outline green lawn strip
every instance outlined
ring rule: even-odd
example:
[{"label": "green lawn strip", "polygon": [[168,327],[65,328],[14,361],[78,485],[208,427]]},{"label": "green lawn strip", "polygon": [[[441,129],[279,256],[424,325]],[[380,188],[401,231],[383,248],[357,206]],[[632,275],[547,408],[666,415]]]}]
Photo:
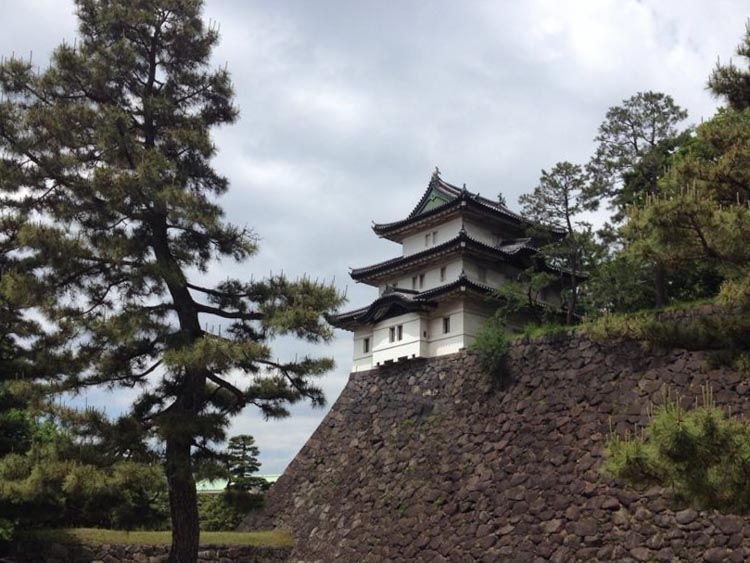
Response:
[{"label": "green lawn strip", "polygon": [[[83,528],[70,529],[29,530],[21,534],[19,539],[45,542],[66,543],[132,544],[153,545],[167,545],[171,543],[171,531],[127,531]],[[293,539],[290,533],[284,530],[270,530],[272,531],[248,532],[201,532],[201,546],[211,545],[274,547],[293,547]]]}]

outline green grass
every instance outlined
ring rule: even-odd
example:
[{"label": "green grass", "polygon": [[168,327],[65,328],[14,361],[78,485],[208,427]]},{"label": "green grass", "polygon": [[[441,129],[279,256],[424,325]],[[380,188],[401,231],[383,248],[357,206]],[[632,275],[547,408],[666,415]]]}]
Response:
[{"label": "green grass", "polygon": [[568,333],[573,331],[577,328],[575,326],[563,325],[552,323],[545,324],[528,324],[524,326],[522,332],[511,334],[510,337],[513,340],[528,338],[532,339],[550,335]]},{"label": "green grass", "polygon": [[[62,529],[30,530],[19,534],[21,540],[26,539],[35,541],[63,543],[135,544],[150,545],[169,545],[171,541],[171,531],[126,531],[84,528]],[[223,545],[269,547],[293,547],[293,539],[290,533],[284,530],[273,530],[271,531],[249,532],[201,532],[201,545]]]}]

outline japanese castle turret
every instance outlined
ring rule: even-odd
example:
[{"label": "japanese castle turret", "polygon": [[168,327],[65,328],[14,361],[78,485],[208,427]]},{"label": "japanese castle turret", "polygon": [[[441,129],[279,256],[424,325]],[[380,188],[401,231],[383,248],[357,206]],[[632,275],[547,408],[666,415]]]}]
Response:
[{"label": "japanese castle turret", "polygon": [[[402,245],[402,255],[380,263],[353,269],[350,274],[354,280],[378,288],[378,297],[368,306],[335,315],[329,319],[333,326],[354,332],[354,371],[367,370],[388,363],[407,359],[433,357],[457,352],[469,346],[492,311],[487,295],[534,263],[537,247],[527,233],[529,223],[503,205],[443,181],[436,171],[422,197],[408,217],[400,221],[372,225],[375,234]],[[547,300],[555,299],[551,293]]]}]

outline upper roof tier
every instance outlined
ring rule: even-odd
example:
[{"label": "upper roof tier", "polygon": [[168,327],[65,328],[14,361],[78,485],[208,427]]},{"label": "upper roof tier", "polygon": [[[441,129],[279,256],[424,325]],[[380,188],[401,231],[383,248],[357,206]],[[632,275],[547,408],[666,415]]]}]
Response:
[{"label": "upper roof tier", "polygon": [[[433,175],[423,196],[407,218],[392,223],[373,224],[373,230],[379,236],[395,242],[402,242],[404,238],[417,231],[428,228],[435,224],[441,223],[460,213],[480,217],[483,221],[497,224],[510,237],[523,237],[531,223],[528,220],[510,210],[499,202],[488,199],[467,190],[465,186],[460,188],[442,180],[437,171]],[[564,231],[546,228],[553,235],[564,236]]]},{"label": "upper roof tier", "polygon": [[503,241],[493,246],[473,238],[462,228],[458,235],[441,244],[407,256],[402,256],[372,265],[351,270],[350,275],[355,281],[377,286],[385,281],[392,279],[394,275],[412,269],[416,266],[424,266],[444,260],[445,256],[460,254],[466,254],[485,258],[493,261],[514,264],[522,268],[528,267],[528,259],[538,251],[531,238],[514,239]]}]

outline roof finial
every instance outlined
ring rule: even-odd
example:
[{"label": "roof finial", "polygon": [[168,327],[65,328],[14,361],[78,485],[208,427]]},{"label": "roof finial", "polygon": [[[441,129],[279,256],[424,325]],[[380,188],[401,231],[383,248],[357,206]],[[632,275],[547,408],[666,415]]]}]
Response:
[{"label": "roof finial", "polygon": [[462,191],[466,192],[468,191],[466,185],[466,183],[464,182],[462,187]]},{"label": "roof finial", "polygon": [[435,178],[439,177],[441,172],[440,171],[439,167],[436,164],[433,174],[433,178]]}]

